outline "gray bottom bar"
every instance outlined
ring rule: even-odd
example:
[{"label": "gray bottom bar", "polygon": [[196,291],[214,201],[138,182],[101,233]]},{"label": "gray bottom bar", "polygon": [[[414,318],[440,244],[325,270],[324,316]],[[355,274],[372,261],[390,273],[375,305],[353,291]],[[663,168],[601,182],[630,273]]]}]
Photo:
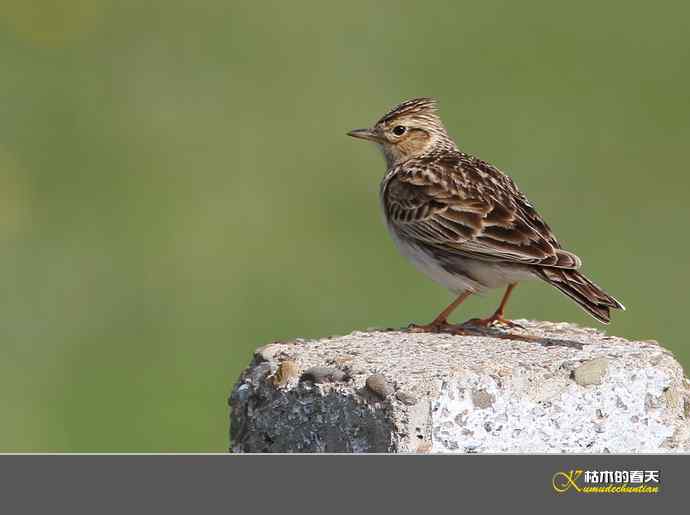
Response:
[{"label": "gray bottom bar", "polygon": [[[205,513],[216,507],[224,513],[255,513],[347,513],[351,514],[386,513],[475,513],[492,513],[500,511],[538,513],[556,509],[559,514],[580,510],[584,506],[625,509],[625,513],[646,512],[689,499],[686,477],[690,461],[689,455],[633,455],[627,456],[555,455],[544,456],[486,455],[482,456],[284,455],[5,455],[0,457],[1,513],[39,513],[68,509],[72,513]],[[645,493],[629,490],[644,485],[658,488],[658,493]],[[610,491],[586,493],[585,487],[606,488]],[[593,479],[604,479],[605,483],[595,484]]]}]

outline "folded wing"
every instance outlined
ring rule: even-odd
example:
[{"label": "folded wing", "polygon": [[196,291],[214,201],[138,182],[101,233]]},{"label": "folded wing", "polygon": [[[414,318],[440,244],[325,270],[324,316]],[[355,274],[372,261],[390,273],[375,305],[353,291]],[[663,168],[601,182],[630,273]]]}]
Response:
[{"label": "folded wing", "polygon": [[574,254],[562,249],[549,227],[540,217],[512,180],[487,163],[459,153],[454,156],[438,159],[430,158],[405,164],[392,171],[382,185],[382,198],[388,221],[401,236],[476,259],[571,269],[579,268],[582,261]]}]

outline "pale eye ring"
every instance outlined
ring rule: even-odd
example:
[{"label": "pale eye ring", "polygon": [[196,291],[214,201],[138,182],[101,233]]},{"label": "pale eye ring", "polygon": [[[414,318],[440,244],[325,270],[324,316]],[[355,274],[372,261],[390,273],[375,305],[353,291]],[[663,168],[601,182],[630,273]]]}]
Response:
[{"label": "pale eye ring", "polygon": [[395,126],[392,131],[396,136],[400,136],[404,134],[406,132],[407,128],[401,125],[397,125],[399,126]]}]

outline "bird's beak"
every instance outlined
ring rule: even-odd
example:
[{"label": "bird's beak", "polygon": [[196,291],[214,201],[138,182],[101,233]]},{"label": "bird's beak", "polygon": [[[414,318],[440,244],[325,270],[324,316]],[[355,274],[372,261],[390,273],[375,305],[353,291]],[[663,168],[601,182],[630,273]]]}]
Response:
[{"label": "bird's beak", "polygon": [[347,135],[356,138],[377,142],[380,142],[380,137],[371,129],[356,129],[348,132]]}]

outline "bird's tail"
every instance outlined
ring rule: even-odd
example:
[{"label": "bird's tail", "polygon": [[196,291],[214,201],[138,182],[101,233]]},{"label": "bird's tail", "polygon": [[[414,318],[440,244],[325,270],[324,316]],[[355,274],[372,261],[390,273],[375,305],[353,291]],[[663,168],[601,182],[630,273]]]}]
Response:
[{"label": "bird's tail", "polygon": [[595,318],[601,322],[606,324],[610,322],[610,308],[625,310],[625,307],[617,300],[608,294],[600,287],[588,279],[578,271],[570,269],[548,268],[542,268],[537,271],[538,275],[544,280],[557,288],[576,302],[585,310]]}]

